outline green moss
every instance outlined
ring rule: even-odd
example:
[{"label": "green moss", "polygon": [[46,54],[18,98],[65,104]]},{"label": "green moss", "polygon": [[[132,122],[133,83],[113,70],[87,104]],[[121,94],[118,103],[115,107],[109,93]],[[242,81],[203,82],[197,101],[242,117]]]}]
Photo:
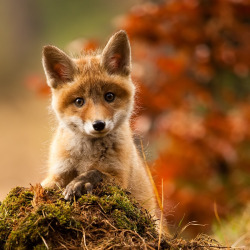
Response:
[{"label": "green moss", "polygon": [[5,220],[1,218],[0,219],[0,250],[1,248],[5,243],[7,239],[7,238],[10,233],[12,229],[12,224],[11,224]]},{"label": "green moss", "polygon": [[94,205],[95,204],[99,205],[103,212],[111,217],[116,227],[122,229],[128,229],[133,230],[141,234],[143,234],[150,228],[153,233],[155,226],[150,216],[141,209],[135,199],[129,197],[127,192],[121,189],[117,186],[110,185],[102,186],[102,189],[98,191],[98,196],[94,195],[85,195],[80,198],[78,202],[82,205],[90,204]]},{"label": "green moss", "polygon": [[42,244],[34,246],[33,249],[34,250],[47,250],[47,248],[44,244],[43,242]]},{"label": "green moss", "polygon": [[19,246],[33,246],[41,242],[42,237],[47,237],[53,230],[57,230],[57,232],[67,232],[67,228],[76,228],[80,225],[73,218],[71,205],[67,202],[59,201],[55,203],[49,204],[42,204],[25,218],[19,222],[18,227],[13,230],[9,235],[7,245],[9,249]]},{"label": "green moss", "polygon": [[22,207],[24,211],[31,208],[31,202],[33,198],[33,194],[32,192],[25,189],[26,188],[19,187],[15,187],[17,188],[12,189],[8,196],[6,198],[3,202],[0,207],[0,213],[1,215],[6,217],[13,216],[22,216],[22,211],[19,211]]},{"label": "green moss", "polygon": [[131,230],[138,231],[137,229],[136,222],[134,222],[126,216],[126,213],[117,209],[116,209],[112,212],[112,216],[115,220],[115,223],[118,228],[125,229],[129,229]]},{"label": "green moss", "polygon": [[77,201],[80,206],[83,205],[85,205],[96,204],[98,200],[98,197],[94,195],[89,194],[85,194],[87,195],[83,195],[81,198],[77,199],[79,200]]},{"label": "green moss", "polygon": [[26,215],[26,214],[32,207],[31,202],[33,198],[33,193],[29,191],[24,188],[18,187],[15,188],[11,190],[11,191],[4,201],[1,203],[0,208],[0,249],[5,243],[9,235],[16,223],[16,221]]},{"label": "green moss", "polygon": [[[42,237],[47,237],[53,229],[54,226],[57,230],[68,231],[64,228],[71,227],[78,228],[79,223],[74,220],[72,214],[72,207],[70,203],[63,200],[62,197],[61,192],[53,190],[43,190],[40,201],[36,201],[34,198],[34,192],[24,188],[16,187],[11,191],[3,202],[0,207],[0,249],[4,248],[7,249],[12,249],[17,247],[21,249],[36,245],[42,243]],[[33,203],[38,202],[38,205]]]},{"label": "green moss", "polygon": [[24,249],[30,248],[39,249],[44,249],[45,245],[54,246],[57,244],[55,239],[59,236],[63,239],[68,238],[76,238],[80,231],[90,225],[98,228],[100,224],[103,224],[103,220],[105,216],[109,217],[115,227],[122,229],[134,230],[142,234],[146,232],[146,223],[152,226],[152,234],[153,232],[153,223],[148,215],[141,211],[134,199],[129,198],[127,193],[118,187],[109,185],[105,185],[98,188],[93,195],[88,194],[83,196],[77,201],[71,203],[64,200],[60,190],[43,189],[37,186],[37,189],[28,189],[17,187],[12,190],[0,206],[0,249],[11,249],[15,248]]},{"label": "green moss", "polygon": [[[154,222],[145,210],[141,208],[135,200],[129,196],[127,192],[114,185],[104,184],[94,190],[92,194],[83,195],[78,201],[69,202],[65,201],[60,190],[44,189],[38,185],[29,189],[17,187],[12,190],[0,206],[0,249],[60,249],[64,248],[71,249],[123,249],[131,246],[134,249],[143,249],[147,245],[155,249],[158,245],[158,241],[159,237],[155,228]],[[189,242],[179,239],[169,241],[163,239],[161,245],[161,249],[196,249],[200,245],[210,246],[207,239],[203,237]]]}]

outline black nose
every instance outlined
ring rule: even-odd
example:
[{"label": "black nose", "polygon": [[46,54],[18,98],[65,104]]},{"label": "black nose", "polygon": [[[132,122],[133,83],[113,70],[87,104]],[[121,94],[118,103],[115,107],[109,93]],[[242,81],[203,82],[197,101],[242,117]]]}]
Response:
[{"label": "black nose", "polygon": [[95,121],[93,124],[92,123],[94,129],[97,131],[102,131],[105,127],[105,122],[100,120]]}]

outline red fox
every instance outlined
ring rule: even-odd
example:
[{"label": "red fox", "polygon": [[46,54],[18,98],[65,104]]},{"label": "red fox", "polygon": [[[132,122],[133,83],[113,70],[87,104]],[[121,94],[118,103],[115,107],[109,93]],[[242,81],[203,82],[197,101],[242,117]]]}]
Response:
[{"label": "red fox", "polygon": [[133,110],[135,87],[131,79],[131,52],[129,40],[125,31],[119,31],[112,36],[102,52],[83,55],[76,59],[72,59],[62,51],[54,46],[48,46],[44,47],[42,60],[48,84],[52,92],[52,107],[58,120],[58,127],[51,145],[48,174],[47,178],[42,183],[43,187],[54,187],[59,186],[65,188],[64,195],[65,199],[69,200],[84,193],[89,192],[104,178],[112,178],[122,187],[128,190],[144,208],[155,214],[156,208],[156,201],[152,186],[134,142],[130,126],[130,118]]}]

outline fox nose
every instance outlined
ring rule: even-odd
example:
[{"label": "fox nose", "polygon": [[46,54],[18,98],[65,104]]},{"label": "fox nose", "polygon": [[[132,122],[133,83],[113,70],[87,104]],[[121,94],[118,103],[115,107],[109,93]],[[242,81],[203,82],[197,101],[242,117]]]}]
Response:
[{"label": "fox nose", "polygon": [[105,127],[105,122],[100,120],[95,121],[93,124],[92,123],[94,130],[98,131],[102,131]]}]

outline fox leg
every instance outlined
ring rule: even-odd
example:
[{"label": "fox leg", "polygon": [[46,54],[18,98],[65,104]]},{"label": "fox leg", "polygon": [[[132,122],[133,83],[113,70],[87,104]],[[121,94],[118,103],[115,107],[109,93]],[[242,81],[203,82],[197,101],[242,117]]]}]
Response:
[{"label": "fox leg", "polygon": [[57,183],[56,178],[57,180],[56,176],[52,175],[50,175],[47,177],[41,182],[41,186],[45,188],[55,188],[57,187]]},{"label": "fox leg", "polygon": [[93,188],[95,188],[99,182],[100,182],[104,179],[106,175],[102,173],[98,170],[90,170],[78,176],[74,179],[67,185],[65,190],[63,194],[66,200],[71,200],[75,197],[79,197],[83,194],[92,192]]},{"label": "fox leg", "polygon": [[55,174],[51,173],[43,180],[41,184],[43,187],[52,188],[58,188],[58,187],[62,188],[66,187],[66,185],[72,181],[78,174],[76,170],[72,170],[70,171],[64,172],[59,174]]}]

